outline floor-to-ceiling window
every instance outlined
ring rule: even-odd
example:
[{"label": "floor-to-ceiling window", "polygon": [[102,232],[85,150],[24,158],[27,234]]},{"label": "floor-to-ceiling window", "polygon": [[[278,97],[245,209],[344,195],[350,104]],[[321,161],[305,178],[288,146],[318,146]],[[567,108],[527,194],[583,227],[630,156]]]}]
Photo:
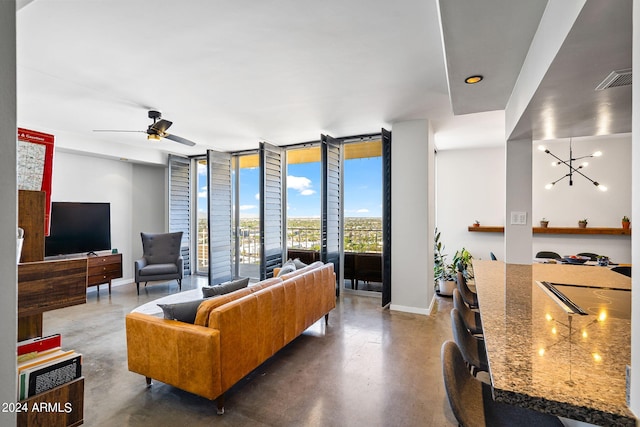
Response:
[{"label": "floor-to-ceiling window", "polygon": [[343,183],[344,223],[344,288],[352,290],[382,292],[382,253],[383,245],[382,222],[382,194],[383,190],[382,177],[382,158],[381,141],[376,138],[370,141],[349,143],[344,144]]},{"label": "floor-to-ceiling window", "polygon": [[234,230],[233,260],[236,271],[235,275],[239,277],[247,277],[258,279],[260,275],[260,216],[259,211],[260,189],[260,174],[258,154],[253,153],[235,155],[232,170],[232,188],[234,212],[233,226]]},{"label": "floor-to-ceiling window", "polygon": [[196,169],[196,203],[195,216],[196,224],[195,228],[196,238],[196,274],[208,274],[208,235],[207,204],[207,164],[206,159],[195,159]]},{"label": "floor-to-ceiling window", "polygon": [[319,254],[321,242],[321,225],[320,221],[321,207],[320,203],[321,189],[321,162],[320,147],[316,144],[296,148],[287,149],[286,190],[287,250],[290,258],[299,258],[304,262],[309,263],[319,259]]}]

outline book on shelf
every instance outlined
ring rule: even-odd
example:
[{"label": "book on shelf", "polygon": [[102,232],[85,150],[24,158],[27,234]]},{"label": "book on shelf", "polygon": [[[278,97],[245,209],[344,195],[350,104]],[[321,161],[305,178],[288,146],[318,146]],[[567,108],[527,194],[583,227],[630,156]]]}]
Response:
[{"label": "book on shelf", "polygon": [[37,362],[27,364],[19,369],[18,380],[18,399],[22,400],[33,396],[69,382],[81,377],[82,373],[82,355],[72,350],[63,352],[49,358],[44,358]]},{"label": "book on shelf", "polygon": [[44,351],[49,350],[56,347],[61,347],[61,334],[54,334],[48,336],[42,337],[38,337],[19,342],[17,344],[17,355],[20,356],[31,353],[35,353]]}]

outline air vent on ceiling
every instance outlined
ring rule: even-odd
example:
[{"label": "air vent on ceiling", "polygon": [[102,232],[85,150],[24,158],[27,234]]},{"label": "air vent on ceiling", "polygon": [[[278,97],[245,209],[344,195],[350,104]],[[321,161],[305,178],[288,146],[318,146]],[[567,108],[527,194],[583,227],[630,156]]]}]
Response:
[{"label": "air vent on ceiling", "polygon": [[628,86],[632,84],[632,69],[623,69],[625,70],[613,71],[594,89],[598,91],[614,87]]}]

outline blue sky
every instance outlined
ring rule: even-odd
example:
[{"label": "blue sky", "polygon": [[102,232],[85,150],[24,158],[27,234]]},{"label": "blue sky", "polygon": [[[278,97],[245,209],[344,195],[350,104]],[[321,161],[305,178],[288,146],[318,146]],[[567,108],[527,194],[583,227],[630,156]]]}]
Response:
[{"label": "blue sky", "polygon": [[[382,160],[379,156],[374,158],[352,159],[344,161],[344,193],[345,217],[382,217]],[[288,188],[287,199],[287,216],[291,218],[300,217],[320,217],[321,173],[319,163],[290,164],[287,173],[287,182]],[[259,168],[246,168],[241,170],[240,181],[240,210],[241,217],[259,217]],[[198,199],[199,207],[204,208],[206,197],[206,174],[203,167],[203,172],[198,174],[199,188]]]}]

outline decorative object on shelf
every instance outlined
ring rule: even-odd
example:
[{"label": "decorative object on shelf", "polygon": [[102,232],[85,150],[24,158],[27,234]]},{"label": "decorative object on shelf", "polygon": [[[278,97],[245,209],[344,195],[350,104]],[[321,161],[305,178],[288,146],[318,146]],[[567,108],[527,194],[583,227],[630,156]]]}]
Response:
[{"label": "decorative object on shelf", "polygon": [[546,218],[542,218],[540,221],[540,227],[545,228],[547,228],[549,223],[549,222]]},{"label": "decorative object on shelf", "polygon": [[621,219],[621,224],[623,229],[629,229],[630,227],[630,220],[627,216],[623,216],[622,221]]},{"label": "decorative object on shelf", "polygon": [[456,286],[455,276],[456,276],[455,263],[447,264],[446,259],[447,255],[443,253],[444,249],[444,245],[441,240],[441,234],[436,227],[435,231],[434,246],[434,276],[435,282],[434,286],[438,294],[442,295],[451,296]]},{"label": "decorative object on shelf", "polygon": [[473,224],[474,227],[479,227],[480,225],[480,223],[477,219]]},{"label": "decorative object on shelf", "polygon": [[586,218],[578,221],[578,227],[581,228],[586,228],[587,224],[588,224],[588,220]]},{"label": "decorative object on shelf", "polygon": [[569,145],[569,160],[563,160],[551,152],[543,145],[538,146],[538,149],[554,157],[557,161],[552,163],[552,166],[566,165],[569,169],[568,173],[556,180],[546,185],[545,188],[550,189],[558,182],[567,177],[569,178],[569,185],[573,186],[573,174],[576,173],[584,177],[602,191],[607,191],[607,187],[590,178],[580,171],[580,170],[588,165],[588,162],[581,163],[578,167],[574,167],[574,162],[587,158],[595,157],[599,157],[603,154],[600,150],[588,155],[577,157],[573,157],[572,146],[572,138],[570,138]]},{"label": "decorative object on shelf", "polygon": [[608,266],[610,261],[608,257],[603,255],[599,255],[598,257],[597,255],[597,261],[599,266]]}]

